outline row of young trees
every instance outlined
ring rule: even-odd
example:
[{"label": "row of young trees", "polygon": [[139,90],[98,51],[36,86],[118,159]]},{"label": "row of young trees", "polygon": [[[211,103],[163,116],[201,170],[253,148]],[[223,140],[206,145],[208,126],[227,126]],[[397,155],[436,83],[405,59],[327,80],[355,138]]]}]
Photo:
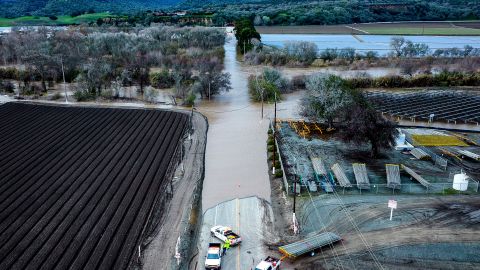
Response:
[{"label": "row of young trees", "polygon": [[81,100],[101,96],[111,88],[136,87],[139,93],[143,94],[146,86],[150,85],[151,67],[162,67],[172,81],[176,91],[176,95],[184,100],[198,92],[203,97],[216,94],[222,91],[228,91],[230,86],[230,74],[222,73],[223,65],[225,35],[221,30],[201,27],[189,28],[163,27],[150,28],[137,28],[125,30],[118,29],[80,28],[61,30],[42,28],[11,32],[0,39],[0,57],[5,65],[14,65],[17,78],[21,83],[21,89],[28,91],[35,80],[39,80],[43,92],[47,91],[47,82],[53,83],[61,81],[65,78],[66,82],[77,82],[76,97]]}]

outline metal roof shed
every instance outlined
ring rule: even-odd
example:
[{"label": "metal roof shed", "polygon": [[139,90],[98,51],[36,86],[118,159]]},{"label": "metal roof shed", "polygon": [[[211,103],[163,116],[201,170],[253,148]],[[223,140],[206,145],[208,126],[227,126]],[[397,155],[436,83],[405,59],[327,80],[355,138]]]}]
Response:
[{"label": "metal roof shed", "polygon": [[302,240],[297,242],[279,247],[279,251],[286,256],[292,259],[296,259],[297,257],[312,251],[320,248],[334,243],[341,240],[340,236],[337,235],[331,232],[325,232],[323,233],[308,237]]}]

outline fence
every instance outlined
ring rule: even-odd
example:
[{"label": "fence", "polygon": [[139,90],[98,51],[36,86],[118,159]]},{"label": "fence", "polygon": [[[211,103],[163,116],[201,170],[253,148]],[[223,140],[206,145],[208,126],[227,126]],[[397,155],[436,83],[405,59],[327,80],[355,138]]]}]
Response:
[{"label": "fence", "polygon": [[[415,183],[399,184],[396,189],[389,188],[386,184],[371,184],[369,190],[362,189],[358,189],[357,184],[352,184],[353,187],[347,188],[337,185],[332,186],[337,193],[341,195],[350,195],[373,194],[451,194],[455,194],[455,192],[451,190],[453,182],[448,182],[444,183],[431,183],[427,188]],[[466,191],[460,191],[457,193],[467,193],[469,194],[478,193],[479,187],[479,182],[474,180],[470,179]],[[317,194],[325,193],[324,191],[319,189],[319,192],[311,192]],[[461,188],[465,186],[460,185]],[[304,188],[308,188],[305,185]]]},{"label": "fence", "polygon": [[278,153],[279,159],[280,164],[282,172],[285,191],[288,197],[289,194],[290,196],[290,190],[288,180],[287,181],[286,173],[284,169],[282,157],[278,143],[276,139],[277,138],[274,138],[275,146]]}]

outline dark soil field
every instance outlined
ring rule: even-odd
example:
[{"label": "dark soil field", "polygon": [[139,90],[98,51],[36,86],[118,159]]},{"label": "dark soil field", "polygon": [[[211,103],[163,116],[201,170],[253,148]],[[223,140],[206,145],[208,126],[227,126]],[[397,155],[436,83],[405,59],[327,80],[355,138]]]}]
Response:
[{"label": "dark soil field", "polygon": [[166,175],[171,169],[172,160],[188,122],[188,115],[172,111],[47,106],[12,103],[0,105],[0,269],[125,269],[131,264],[144,237],[144,232],[151,222],[150,217],[154,208],[158,212],[165,195],[163,191],[169,182]]}]

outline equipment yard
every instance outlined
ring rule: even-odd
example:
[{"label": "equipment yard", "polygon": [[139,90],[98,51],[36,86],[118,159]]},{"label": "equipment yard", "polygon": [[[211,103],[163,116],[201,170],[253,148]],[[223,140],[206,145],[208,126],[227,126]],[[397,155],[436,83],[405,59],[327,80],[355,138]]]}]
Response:
[{"label": "equipment yard", "polygon": [[[480,261],[475,255],[480,245],[480,238],[477,233],[480,226],[480,204],[478,200],[478,184],[480,163],[477,158],[480,151],[477,143],[479,138],[476,132],[457,132],[433,129],[400,127],[396,146],[390,150],[384,150],[378,159],[370,158],[369,146],[345,143],[339,139],[336,131],[319,124],[292,120],[277,122],[277,140],[285,177],[281,180],[284,192],[294,195],[294,181],[298,181],[296,215],[300,230],[298,244],[294,244],[291,237],[280,237],[282,242],[307,250],[309,245],[302,245],[301,241],[330,234],[333,242],[340,237],[340,241],[298,257],[294,256],[280,248],[283,253],[296,258],[285,261],[293,268],[300,269],[479,269]],[[453,176],[468,175],[467,186],[459,186]],[[394,202],[394,208],[390,208],[390,201]],[[289,196],[290,202],[294,199]],[[289,219],[287,214],[284,219]]]},{"label": "equipment yard", "polygon": [[[323,135],[313,135],[315,130],[310,127],[310,134],[305,134],[306,130],[300,128],[301,122],[296,124],[297,134],[292,126],[296,123],[281,122],[278,126],[278,140],[283,164],[290,188],[291,194],[295,173],[301,185],[301,192],[309,191],[317,194],[324,193],[325,184],[329,184],[340,194],[393,194],[397,193],[416,194],[436,194],[446,192],[452,187],[453,175],[464,171],[470,178],[470,183],[466,192],[477,194],[480,163],[476,158],[480,150],[477,144],[478,135],[474,133],[460,133],[418,128],[401,128],[400,132],[405,135],[406,147],[411,147],[413,151],[402,149],[385,150],[380,157],[376,159],[370,158],[369,145],[357,145],[345,143],[340,140],[335,132],[324,131]],[[312,185],[318,186],[317,191],[312,191]],[[326,168],[323,172],[317,168],[322,166]],[[323,165],[313,165],[320,160]],[[435,140],[433,146],[430,140]]]},{"label": "equipment yard", "polygon": [[0,149],[0,269],[27,269],[31,268],[54,269],[125,269],[135,263],[143,241],[151,232],[160,218],[174,168],[178,160],[178,147],[185,132],[189,118],[187,114],[172,111],[48,106],[13,103],[8,103],[0,106],[0,131],[2,140]]}]

